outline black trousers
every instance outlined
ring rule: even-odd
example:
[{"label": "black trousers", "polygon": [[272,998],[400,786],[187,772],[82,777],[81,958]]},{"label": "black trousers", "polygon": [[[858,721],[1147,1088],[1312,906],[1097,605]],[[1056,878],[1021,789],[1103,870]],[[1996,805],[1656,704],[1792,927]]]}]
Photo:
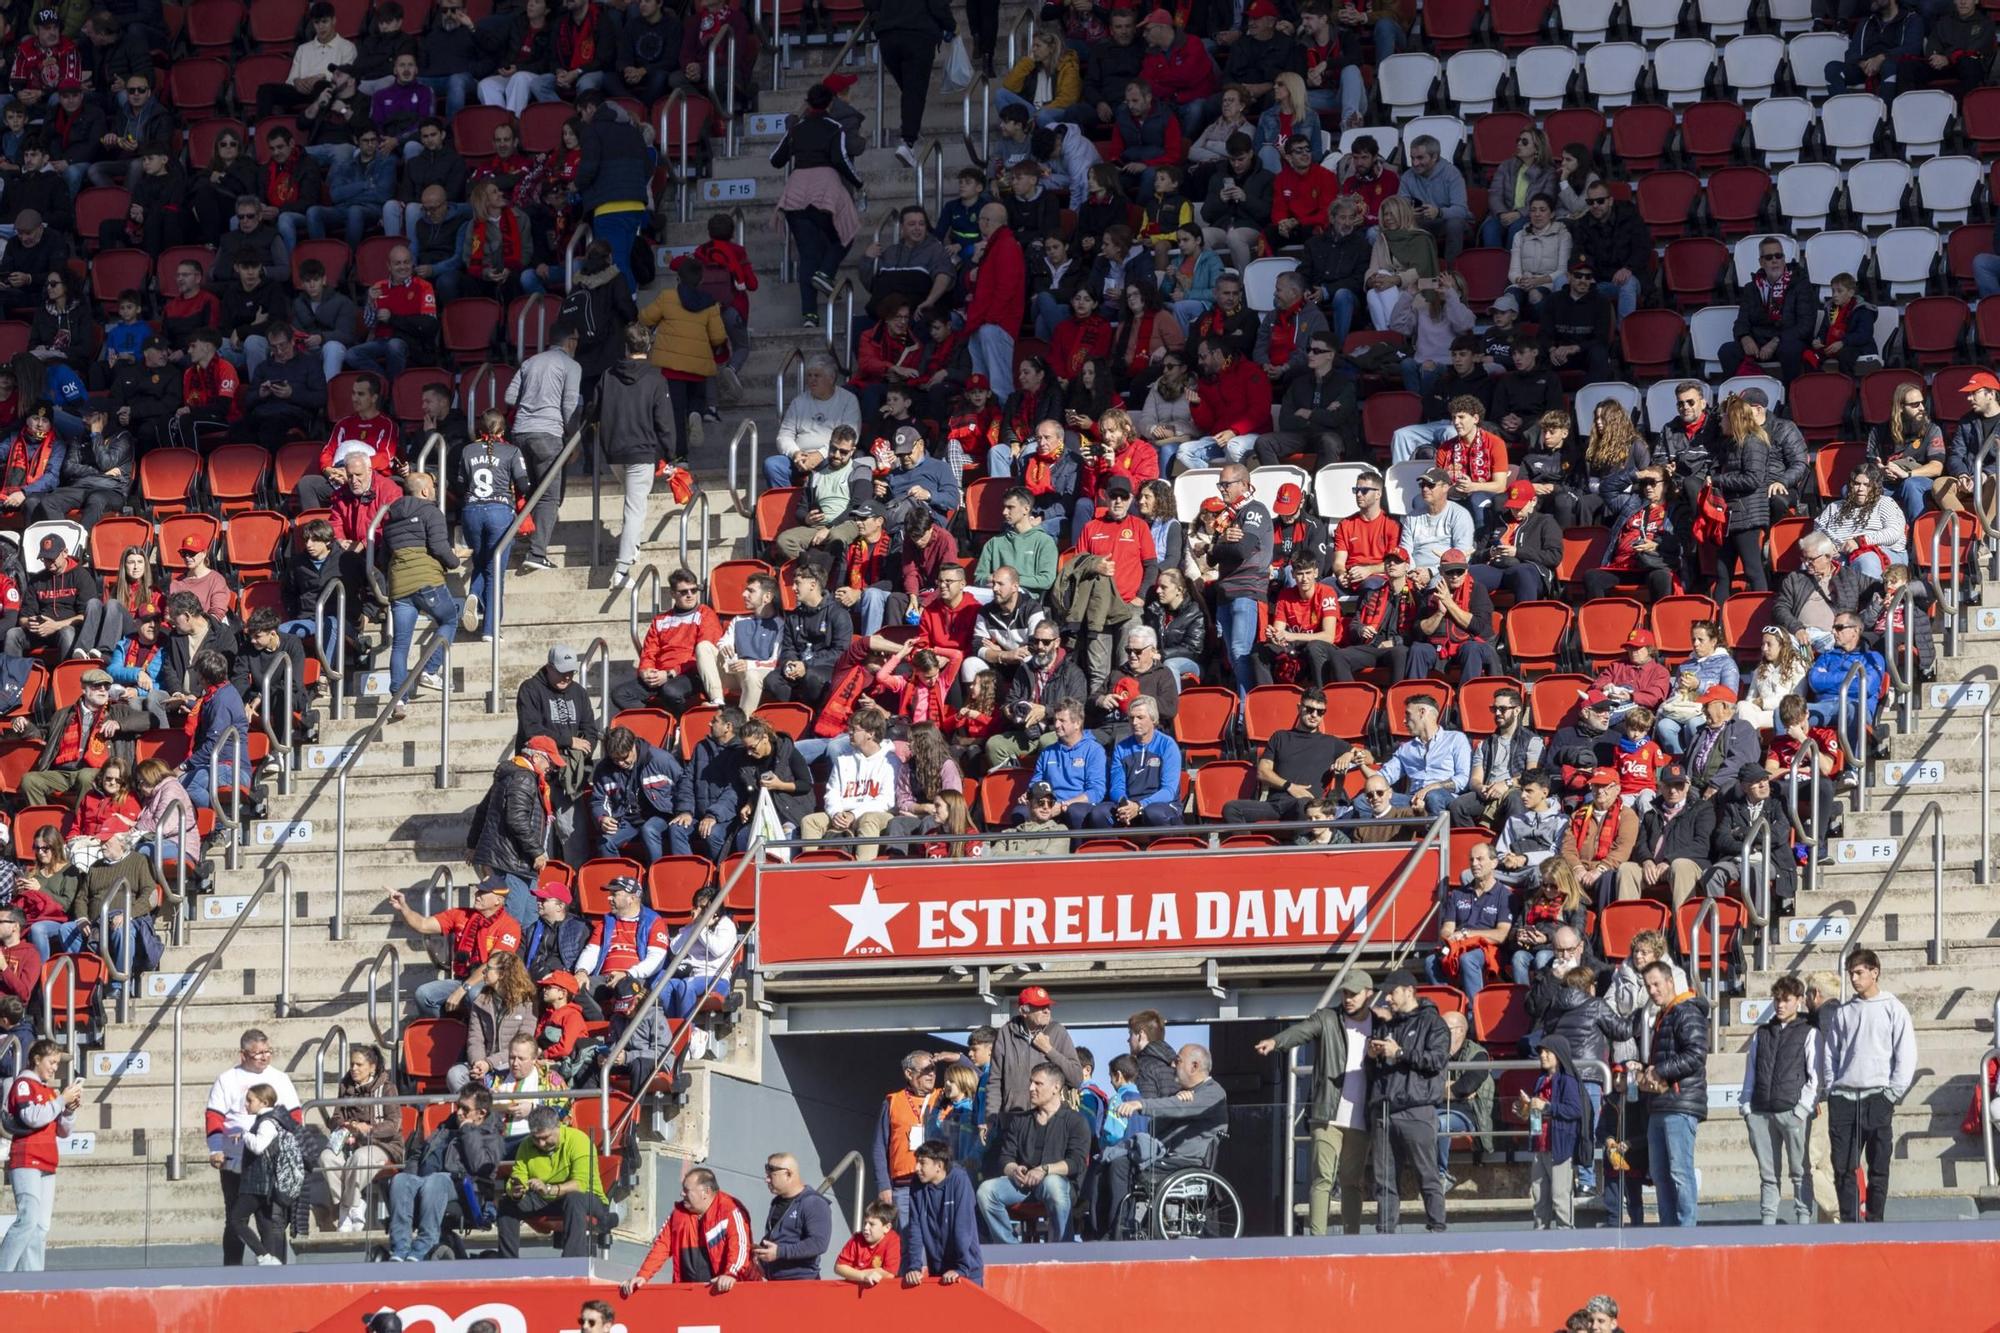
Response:
[{"label": "black trousers", "polygon": [[974,58],[987,57],[989,62],[996,50],[999,15],[999,0],[966,0],[966,23],[972,43]]},{"label": "black trousers", "polygon": [[1401,1201],[1398,1177],[1405,1168],[1415,1173],[1423,1203],[1428,1231],[1440,1232],[1446,1229],[1444,1194],[1438,1171],[1436,1140],[1438,1131],[1437,1108],[1428,1106],[1374,1115],[1369,1147],[1376,1189],[1378,1233],[1393,1234],[1398,1230]]},{"label": "black trousers", "polygon": [[578,1190],[554,1200],[538,1200],[528,1196],[519,1199],[503,1196],[498,1205],[497,1230],[499,1255],[505,1259],[519,1258],[522,1221],[528,1218],[560,1217],[563,1223],[562,1256],[566,1258],[589,1258],[592,1254],[592,1233],[594,1225],[608,1224],[611,1218],[609,1207],[592,1193]]},{"label": "black trousers", "polygon": [[[285,1258],[286,1211],[280,1201],[269,1197],[243,1194],[239,1192],[229,1201],[227,1218],[228,1234],[225,1239],[225,1263],[241,1263],[246,1250],[258,1256],[272,1256],[281,1260]],[[238,1252],[233,1260],[228,1257],[228,1240],[234,1238]],[[241,1176],[225,1173],[223,1179],[240,1181]]]},{"label": "black trousers", "polygon": [[1749,591],[1768,591],[1769,582],[1762,542],[1763,532],[1754,528],[1728,533],[1717,553],[1717,572],[1715,600],[1721,602],[1728,598],[1734,570],[1741,564]]},{"label": "black trousers", "polygon": [[699,679],[691,672],[668,677],[657,690],[651,689],[636,677],[613,688],[611,699],[616,709],[663,708],[677,716],[693,701],[700,688]]},{"label": "black trousers", "polygon": [[936,57],[936,38],[921,32],[895,31],[879,35],[879,49],[883,66],[895,81],[900,94],[900,136],[903,143],[914,148],[920,137],[929,84]]},{"label": "black trousers", "polygon": [[1856,1169],[1865,1162],[1867,1174],[1867,1222],[1885,1222],[1893,1144],[1894,1103],[1884,1094],[1852,1098],[1829,1096],[1829,1124],[1833,1171],[1841,1222],[1850,1223],[1861,1221]]},{"label": "black trousers", "polygon": [[1670,595],[1672,587],[1672,571],[1663,566],[1648,570],[1618,570],[1596,569],[1582,572],[1582,580],[1587,597],[1595,599],[1609,595],[1614,588],[1637,586],[1644,587],[1651,602]]},{"label": "black trousers", "polygon": [[1279,431],[1259,433],[1255,447],[1258,466],[1280,465],[1287,456],[1298,453],[1315,453],[1321,466],[1341,461],[1345,444],[1339,431],[1309,429],[1296,431]]},{"label": "black trousers", "polygon": [[1265,822],[1289,822],[1307,820],[1306,801],[1284,793],[1278,793],[1267,800],[1233,800],[1225,803],[1222,810],[1222,821],[1233,824],[1251,824]]}]

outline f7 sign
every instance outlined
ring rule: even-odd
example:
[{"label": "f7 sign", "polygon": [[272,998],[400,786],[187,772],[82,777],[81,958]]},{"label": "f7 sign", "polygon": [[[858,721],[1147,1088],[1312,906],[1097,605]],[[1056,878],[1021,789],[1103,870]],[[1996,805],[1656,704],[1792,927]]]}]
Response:
[{"label": "f7 sign", "polygon": [[[1217,956],[1321,951],[1359,937],[1413,849],[1402,846],[1077,857],[999,861],[915,861],[761,866],[758,884],[759,962],[768,970],[845,966],[890,966],[1147,953]],[[1418,874],[1375,928],[1375,942],[1402,941],[1417,929],[1433,900],[1433,876]]]}]

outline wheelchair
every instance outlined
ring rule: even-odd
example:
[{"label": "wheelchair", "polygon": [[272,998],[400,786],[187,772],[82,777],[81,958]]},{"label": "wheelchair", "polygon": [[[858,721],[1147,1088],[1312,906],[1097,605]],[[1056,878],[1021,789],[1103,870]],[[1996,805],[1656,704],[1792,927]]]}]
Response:
[{"label": "wheelchair", "polygon": [[1235,1189],[1214,1167],[1221,1145],[1228,1133],[1226,1126],[1212,1140],[1198,1163],[1169,1153],[1134,1174],[1132,1190],[1115,1205],[1113,1236],[1118,1239],[1194,1240],[1239,1238],[1243,1233],[1243,1209]]}]

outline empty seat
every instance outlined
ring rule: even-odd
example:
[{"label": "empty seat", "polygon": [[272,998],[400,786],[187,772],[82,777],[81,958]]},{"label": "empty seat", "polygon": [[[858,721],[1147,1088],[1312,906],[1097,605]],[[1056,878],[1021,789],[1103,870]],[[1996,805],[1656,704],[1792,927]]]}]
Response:
[{"label": "empty seat", "polygon": [[1843,184],[1840,170],[1829,163],[1794,163],[1783,168],[1776,176],[1776,186],[1779,212],[1795,231],[1823,231],[1828,225],[1834,200]]},{"label": "empty seat", "polygon": [[1814,27],[1816,19],[1812,9],[1812,0],[1766,0],[1766,17],[1776,25],[1780,34],[1793,34],[1807,32]]},{"label": "empty seat", "polygon": [[1736,38],[1745,31],[1750,16],[1751,0],[1698,0],[1696,11],[1699,28],[1715,38],[1726,37]]},{"label": "empty seat", "polygon": [[1649,63],[1648,48],[1636,43],[1616,42],[1592,47],[1583,57],[1584,85],[1593,104],[1601,108],[1614,108],[1634,102],[1639,82]]},{"label": "empty seat", "polygon": [[1800,161],[1807,135],[1814,123],[1815,115],[1813,105],[1803,98],[1766,98],[1754,105],[1749,112],[1750,145],[1769,167]]},{"label": "empty seat", "polygon": [[1716,62],[1716,47],[1705,38],[1686,38],[1663,41],[1653,52],[1652,65],[1655,87],[1670,106],[1701,100]]},{"label": "empty seat", "polygon": [[1557,11],[1559,28],[1572,46],[1578,48],[1606,41],[1617,10],[1616,0],[1558,0]]},{"label": "empty seat", "polygon": [[1877,139],[1886,118],[1886,107],[1880,98],[1868,93],[1842,93],[1829,98],[1819,107],[1819,123],[1823,143],[1837,162],[1856,162],[1870,157],[1875,150]]},{"label": "empty seat", "polygon": [[1772,193],[1771,176],[1760,166],[1730,166],[1716,171],[1708,179],[1706,192],[1709,214],[1723,237],[1728,239],[1745,235],[1759,227]]},{"label": "empty seat", "polygon": [[1917,202],[1933,227],[1967,222],[1975,195],[1985,173],[1982,163],[1970,156],[1932,156],[1916,169]]},{"label": "empty seat", "polygon": [[1831,230],[1821,232],[1809,238],[1804,244],[1804,257],[1807,277],[1825,293],[1833,277],[1840,273],[1860,274],[1871,250],[1869,239],[1863,232],[1847,230]]},{"label": "empty seat", "polygon": [[1720,241],[1707,237],[1684,237],[1667,243],[1662,263],[1663,278],[1666,291],[1672,302],[1682,310],[1692,309],[1712,299],[1722,285],[1730,258],[1729,251]]},{"label": "empty seat", "polygon": [[1850,211],[1862,227],[1878,229],[1894,226],[1898,221],[1913,180],[1913,174],[1908,164],[1897,159],[1872,159],[1855,164],[1848,172],[1847,190]]},{"label": "empty seat", "polygon": [[[1773,94],[1778,71],[1785,57],[1785,44],[1781,38],[1768,34],[1735,36],[1720,47],[1724,82],[1735,97],[1746,104],[1761,100]],[[1709,27],[1710,36],[1725,35]]]},{"label": "empty seat", "polygon": [[1443,68],[1436,57],[1422,52],[1400,52],[1380,59],[1376,67],[1376,92],[1383,106],[1393,119],[1402,120],[1423,114],[1438,83]]},{"label": "empty seat", "polygon": [[1655,240],[1670,242],[1687,235],[1691,228],[1694,209],[1702,191],[1700,179],[1689,171],[1652,171],[1641,177],[1634,195],[1634,204],[1642,221],[1649,227]]},{"label": "empty seat", "polygon": [[1570,87],[1579,70],[1579,58],[1575,51],[1566,47],[1538,46],[1520,52],[1515,59],[1514,75],[1517,92],[1530,113],[1547,112],[1561,107],[1567,99]]},{"label": "empty seat", "polygon": [[[1681,124],[1682,148],[1697,169],[1714,169],[1729,165],[1736,160],[1738,145],[1747,122],[1747,112],[1735,101],[1710,100],[1697,102],[1683,109]],[[1651,108],[1671,117],[1672,113],[1665,107]],[[1647,108],[1633,107],[1619,114],[1624,115]]]},{"label": "empty seat", "polygon": [[1927,293],[1941,260],[1942,242],[1937,233],[1929,228],[1904,227],[1890,229],[1876,239],[1874,251],[1875,274],[1890,296],[1910,295],[1919,296]]},{"label": "empty seat", "polygon": [[1493,109],[1501,85],[1509,74],[1509,60],[1503,52],[1484,49],[1470,49],[1453,53],[1445,63],[1443,71],[1447,98],[1461,116],[1484,115]]},{"label": "empty seat", "polygon": [[1640,42],[1648,46],[1665,43],[1674,36],[1678,28],[1683,7],[1682,0],[1626,0],[1625,15],[1627,24],[1636,30]]},{"label": "empty seat", "polygon": [[1732,340],[1737,308],[1733,306],[1708,306],[1694,311],[1689,318],[1689,335],[1692,354],[1701,366],[1702,373],[1710,375],[1719,374],[1719,349]]},{"label": "empty seat", "polygon": [[1890,112],[1891,129],[1901,156],[1913,159],[1933,157],[1943,151],[1943,142],[1957,111],[1957,101],[1952,93],[1939,89],[1911,89],[1898,95],[1892,104]]},{"label": "empty seat", "polygon": [[[1919,367],[1944,367],[1956,360],[1960,347],[1970,328],[1972,316],[1967,303],[1954,296],[1919,297],[1902,309],[1901,318],[1905,349]],[[1938,401],[1941,408],[1947,396],[1940,385]],[[1886,344],[1886,336],[1878,332],[1878,345]]]}]

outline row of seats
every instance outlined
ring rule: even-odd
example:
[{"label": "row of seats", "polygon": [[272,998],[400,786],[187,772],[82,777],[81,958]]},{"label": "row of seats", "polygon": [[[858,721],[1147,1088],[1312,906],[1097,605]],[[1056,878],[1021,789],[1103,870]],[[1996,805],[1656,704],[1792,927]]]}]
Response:
[{"label": "row of seats", "polygon": [[1432,49],[1447,53],[1467,49],[1484,33],[1508,50],[1521,51],[1551,37],[1577,49],[1607,42],[1613,30],[1630,30],[1639,42],[1649,44],[1667,40],[1690,25],[1715,37],[1743,34],[1756,10],[1782,33],[1805,32],[1815,25],[1810,0],[1698,0],[1690,7],[1685,0],[1426,0],[1421,12],[1422,33]]},{"label": "row of seats", "polygon": [[[253,5],[243,0],[195,0],[187,5],[165,4],[163,16],[170,41],[184,40],[197,55],[222,55],[247,48],[267,52],[290,51],[305,26],[310,0],[257,0]],[[337,32],[356,41],[367,31],[374,0],[332,0]],[[405,18],[404,32],[421,33],[429,21],[433,0],[399,0]],[[467,0],[466,11],[477,22],[493,13],[493,0]]]}]

